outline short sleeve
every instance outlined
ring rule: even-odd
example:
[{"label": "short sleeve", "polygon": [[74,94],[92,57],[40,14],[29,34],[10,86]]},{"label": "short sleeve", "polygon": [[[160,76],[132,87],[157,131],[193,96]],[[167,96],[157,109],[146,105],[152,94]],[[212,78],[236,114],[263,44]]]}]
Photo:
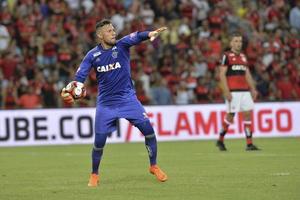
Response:
[{"label": "short sleeve", "polygon": [[227,66],[228,64],[228,56],[224,53],[220,62],[220,65],[223,66]]}]

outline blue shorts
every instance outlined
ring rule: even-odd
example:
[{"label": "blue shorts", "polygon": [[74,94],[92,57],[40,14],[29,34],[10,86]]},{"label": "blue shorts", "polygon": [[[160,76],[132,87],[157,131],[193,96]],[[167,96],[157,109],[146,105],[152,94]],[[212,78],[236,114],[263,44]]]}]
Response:
[{"label": "blue shorts", "polygon": [[117,120],[120,118],[124,118],[134,125],[144,122],[149,120],[146,114],[146,112],[142,105],[136,97],[129,99],[128,101],[118,105],[119,106],[106,106],[99,104],[96,109],[95,126],[95,133],[98,134],[104,134],[112,132],[116,130],[117,126]]}]

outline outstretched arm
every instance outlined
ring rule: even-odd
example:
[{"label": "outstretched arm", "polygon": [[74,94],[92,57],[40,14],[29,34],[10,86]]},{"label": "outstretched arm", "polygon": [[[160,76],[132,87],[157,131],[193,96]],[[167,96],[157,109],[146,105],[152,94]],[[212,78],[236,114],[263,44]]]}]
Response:
[{"label": "outstretched arm", "polygon": [[159,28],[153,31],[149,32],[148,36],[150,39],[150,41],[152,41],[156,39],[163,31],[167,30],[167,27],[163,27]]},{"label": "outstretched arm", "polygon": [[161,32],[165,31],[168,28],[166,27],[162,27],[160,28],[153,31],[152,31],[134,32],[126,36],[121,39],[120,38],[120,43],[126,47],[128,48],[134,45],[136,45],[140,43],[145,40],[150,39],[150,41],[152,41],[156,38],[161,34]]}]

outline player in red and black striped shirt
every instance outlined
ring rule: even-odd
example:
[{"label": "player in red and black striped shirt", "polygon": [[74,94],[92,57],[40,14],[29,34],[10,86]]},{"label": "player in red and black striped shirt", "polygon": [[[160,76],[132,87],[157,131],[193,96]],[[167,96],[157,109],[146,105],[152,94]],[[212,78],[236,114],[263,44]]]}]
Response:
[{"label": "player in red and black striped shirt", "polygon": [[243,113],[244,129],[246,136],[247,143],[246,150],[259,150],[252,142],[252,124],[251,113],[253,109],[254,105],[253,99],[254,101],[257,96],[255,85],[248,67],[247,57],[241,52],[242,46],[242,35],[235,33],[231,36],[230,44],[231,50],[227,52],[225,52],[222,58],[220,69],[220,79],[227,108],[227,113],[225,118],[222,124],[222,130],[220,131],[220,135],[216,145],[222,151],[227,151],[224,142],[224,138],[227,132],[229,125],[233,123],[233,119],[236,113],[241,112]]}]

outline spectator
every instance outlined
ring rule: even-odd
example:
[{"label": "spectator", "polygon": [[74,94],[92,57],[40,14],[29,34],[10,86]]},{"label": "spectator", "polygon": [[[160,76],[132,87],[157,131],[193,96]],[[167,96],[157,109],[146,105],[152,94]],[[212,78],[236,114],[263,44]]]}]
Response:
[{"label": "spectator", "polygon": [[36,94],[32,86],[28,86],[25,92],[25,93],[20,96],[18,103],[19,107],[22,108],[28,109],[41,108],[41,101],[40,96]]},{"label": "spectator", "polygon": [[142,67],[141,65],[138,70],[137,76],[139,81],[143,82],[142,83],[143,89],[144,90],[146,95],[149,97],[151,96],[150,93],[150,79],[149,75],[148,75],[145,73],[143,68]]},{"label": "spectator", "polygon": [[202,22],[207,19],[208,13],[210,9],[210,8],[209,4],[207,0],[191,0],[192,2],[196,7],[196,17],[197,23],[195,24],[200,25],[202,25]]},{"label": "spectator", "polygon": [[[299,20],[300,1],[242,1],[242,4],[227,0],[164,0],[142,1],[135,0],[117,1],[104,0],[100,1],[86,0],[65,1],[55,0],[51,1],[41,0],[39,1],[16,1],[8,7],[5,3],[0,5],[0,73],[2,73],[2,93],[6,95],[9,109],[17,108],[14,98],[8,97],[7,91],[14,92],[8,86],[11,81],[18,87],[15,92],[17,96],[22,96],[22,85],[35,84],[39,83],[37,87],[40,93],[42,107],[64,106],[56,99],[48,100],[46,96],[59,93],[62,86],[69,82],[82,57],[88,49],[92,48],[95,35],[94,28],[97,21],[104,18],[112,18],[118,28],[120,38],[124,35],[137,30],[151,29],[167,25],[169,29],[153,42],[148,44],[144,43],[132,49],[132,77],[134,82],[143,81],[138,88],[140,92],[149,98],[148,103],[152,102],[151,97],[152,89],[157,87],[156,73],[160,76],[167,89],[171,94],[172,103],[182,103],[179,99],[185,99],[184,103],[194,103],[199,101],[195,80],[203,79],[205,85],[208,91],[208,102],[220,102],[220,89],[215,79],[210,77],[216,77],[216,67],[220,59],[220,55],[228,46],[228,40],[227,35],[234,31],[239,31],[248,38],[244,46],[245,52],[249,57],[249,66],[258,83],[257,87],[260,93],[258,101],[269,101],[300,100],[299,90],[294,83],[295,94],[291,96],[280,92],[285,82],[283,76],[287,76],[295,83],[299,83],[298,64],[300,55]],[[94,105],[96,100],[94,82],[90,81],[87,85],[88,97],[84,105]],[[187,88],[183,90],[181,82],[185,82]],[[288,75],[283,74],[284,68],[288,68]],[[2,105],[6,102],[2,94]],[[196,70],[191,73],[191,68]],[[209,76],[211,81],[206,81]]]},{"label": "spectator", "polygon": [[12,80],[16,74],[16,72],[19,61],[15,54],[9,51],[2,54],[3,55],[1,60],[0,63],[0,70],[1,70],[5,80]]},{"label": "spectator", "polygon": [[289,100],[293,100],[297,98],[297,95],[295,86],[289,79],[288,71],[285,68],[283,76],[279,79],[277,83],[277,87],[279,91],[280,98],[282,99]]},{"label": "spectator", "polygon": [[151,90],[152,103],[156,105],[168,105],[173,104],[172,96],[170,91],[168,87],[167,88],[167,83],[165,79],[163,79],[159,78],[159,80],[158,78],[152,87]]},{"label": "spectator", "polygon": [[114,25],[116,28],[116,33],[118,34],[122,32],[124,28],[125,18],[125,14],[123,9],[122,9],[118,11],[114,9],[112,9],[112,15],[111,20]]},{"label": "spectator", "polygon": [[190,103],[190,98],[185,82],[181,81],[183,82],[180,82],[176,92],[175,101],[176,104],[181,105],[185,105]]},{"label": "spectator", "polygon": [[8,47],[10,40],[10,35],[6,27],[7,26],[5,26],[1,24],[0,25],[0,52],[6,50]]},{"label": "spectator", "polygon": [[94,2],[91,0],[83,0],[82,3],[82,5],[84,9],[85,13],[90,13],[92,10],[94,6]]},{"label": "spectator", "polygon": [[185,36],[186,37],[190,36],[191,32],[190,25],[189,27],[189,22],[188,18],[184,18],[181,22],[181,23],[178,28],[178,34],[181,35]]},{"label": "spectator", "polygon": [[296,6],[290,10],[289,16],[289,20],[291,27],[298,29],[299,32],[300,30],[300,0],[297,0]]},{"label": "spectator", "polygon": [[59,95],[56,91],[57,91],[56,86],[54,80],[53,80],[49,77],[46,81],[42,86],[41,91],[41,95],[43,98],[43,106],[47,108],[54,108],[58,106],[58,104],[57,100],[56,100]]},{"label": "spectator", "polygon": [[2,85],[3,89],[2,101],[2,107],[5,109],[13,109],[17,107],[17,93],[14,83],[13,85],[13,81],[9,81],[5,87],[2,81],[1,87]]},{"label": "spectator", "polygon": [[270,89],[270,83],[271,81],[268,73],[267,72],[263,72],[265,73],[261,74],[256,82],[256,87],[259,93],[261,99],[264,100],[268,100],[269,93]]},{"label": "spectator", "polygon": [[47,33],[43,44],[43,57],[44,63],[42,63],[46,66],[52,66],[56,64],[57,58],[57,54],[56,54],[58,47],[57,41],[54,36],[49,33]]},{"label": "spectator", "polygon": [[197,83],[197,87],[195,88],[196,100],[197,103],[208,103],[209,101],[209,89],[205,83],[205,79],[203,78],[198,78]]},{"label": "spectator", "polygon": [[149,3],[145,3],[140,12],[140,15],[143,20],[145,24],[145,25],[150,26],[153,24],[155,15],[154,11],[152,10]]},{"label": "spectator", "polygon": [[140,102],[144,105],[146,105],[150,103],[150,100],[149,95],[148,97],[143,87],[143,82],[139,80],[135,82],[135,85],[136,95]]},{"label": "spectator", "polygon": [[205,76],[206,72],[207,74],[208,65],[207,67],[207,62],[205,62],[205,58],[201,55],[200,55],[195,59],[197,60],[193,63],[195,68],[196,68],[196,77],[201,77]]}]

